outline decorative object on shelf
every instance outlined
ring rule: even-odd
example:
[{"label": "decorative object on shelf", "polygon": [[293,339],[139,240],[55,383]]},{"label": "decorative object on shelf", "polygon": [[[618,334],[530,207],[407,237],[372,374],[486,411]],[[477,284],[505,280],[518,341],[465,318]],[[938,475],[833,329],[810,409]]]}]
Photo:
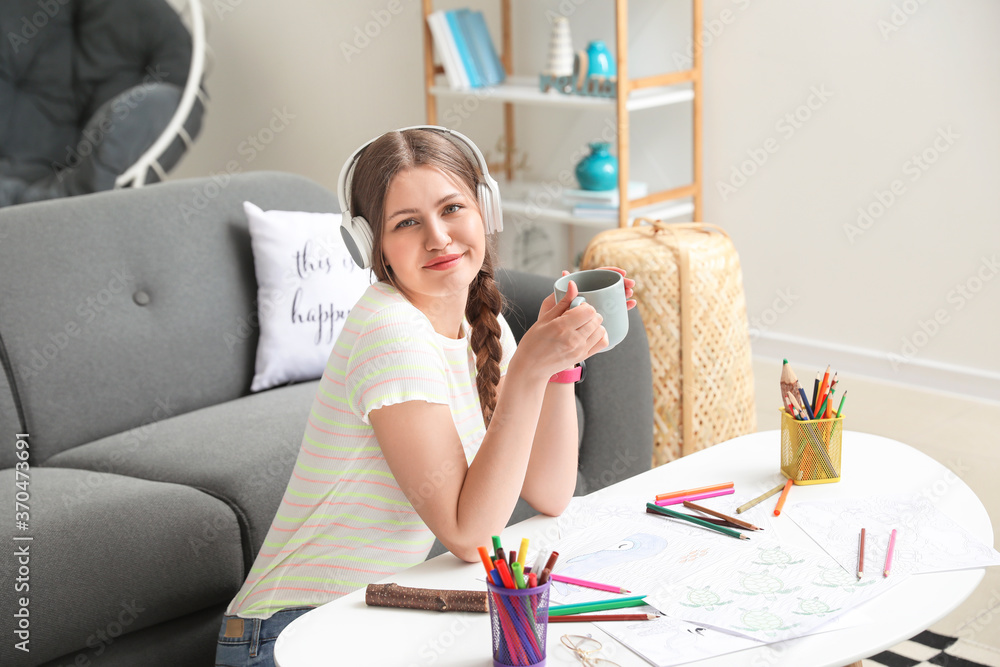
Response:
[{"label": "decorative object on shelf", "polygon": [[574,54],[572,46],[568,18],[564,16],[554,18],[549,44],[547,66],[543,73],[555,77],[568,77],[573,75],[574,69]]},{"label": "decorative object on shelf", "polygon": [[578,181],[582,189],[598,191],[611,190],[617,186],[618,172],[618,160],[609,151],[610,144],[605,142],[595,142],[589,144],[592,152],[580,160],[576,166],[575,173]]},{"label": "decorative object on shelf", "polygon": [[616,66],[612,55],[602,40],[594,40],[589,43],[586,51],[588,59],[587,76],[592,77],[596,76],[605,78],[616,77]]},{"label": "decorative object on shelf", "polygon": [[573,54],[568,19],[561,16],[554,18],[549,44],[546,68],[540,75],[540,90],[545,93],[551,88],[565,94],[574,94],[599,97],[615,97],[617,93],[616,65],[613,56],[602,40],[592,40],[586,50]]}]

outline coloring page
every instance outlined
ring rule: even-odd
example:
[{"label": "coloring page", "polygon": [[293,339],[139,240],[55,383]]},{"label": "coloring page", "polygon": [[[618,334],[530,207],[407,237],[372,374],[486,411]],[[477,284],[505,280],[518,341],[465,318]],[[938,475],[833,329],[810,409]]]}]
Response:
[{"label": "coloring page", "polygon": [[656,620],[631,622],[605,622],[597,624],[599,628],[657,667],[668,667],[759,646],[762,642],[712,629],[700,625],[664,616]]},{"label": "coloring page", "polygon": [[847,572],[827,554],[810,552],[765,543],[757,545],[751,553],[730,552],[726,558],[709,564],[679,581],[672,583],[664,593],[649,597],[649,604],[667,615],[767,642],[780,641],[807,634],[894,586],[906,578],[909,566],[894,567],[892,576],[886,578],[872,574],[860,580]]},{"label": "coloring page", "polygon": [[[554,572],[561,575],[617,586],[630,591],[630,595],[654,595],[668,584],[698,571],[707,565],[736,555],[740,557],[756,553],[750,540],[744,541],[686,522],[646,514],[642,512],[631,519],[611,518],[557,542],[553,548],[560,553]],[[550,591],[550,604],[564,604],[611,599],[623,595],[554,581]],[[643,608],[630,608],[627,613],[639,613],[650,610]]]},{"label": "coloring page", "polygon": [[857,572],[861,527],[866,529],[864,573],[877,574],[883,570],[890,534],[893,529],[897,530],[893,559],[893,569],[898,564],[910,564],[914,573],[937,572],[1000,565],[1000,553],[983,543],[942,512],[926,496],[914,495],[878,496],[838,500],[801,502],[789,507],[788,514],[813,540],[849,572]]}]

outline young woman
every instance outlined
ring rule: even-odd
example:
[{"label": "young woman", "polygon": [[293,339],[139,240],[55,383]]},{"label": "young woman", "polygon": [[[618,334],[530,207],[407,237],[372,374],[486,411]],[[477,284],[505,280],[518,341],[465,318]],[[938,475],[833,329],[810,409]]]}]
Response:
[{"label": "young woman", "polygon": [[[370,287],[352,310],[335,345],[316,395],[297,459],[280,507],[245,583],[228,608],[220,630],[217,666],[273,665],[273,642],[283,627],[308,610],[425,560],[436,536],[456,556],[468,562],[479,561],[477,549],[503,530],[520,496],[542,514],[559,515],[573,496],[578,466],[576,406],[572,382],[549,381],[608,345],[601,317],[589,304],[568,308],[577,291],[574,284],[558,304],[551,294],[541,305],[538,319],[517,344],[501,312],[502,298],[494,280],[494,252],[486,236],[477,188],[485,176],[446,129],[390,131],[364,147],[354,166],[345,216],[364,216],[372,230],[371,264],[378,281]],[[628,298],[635,281],[626,280]]]}]

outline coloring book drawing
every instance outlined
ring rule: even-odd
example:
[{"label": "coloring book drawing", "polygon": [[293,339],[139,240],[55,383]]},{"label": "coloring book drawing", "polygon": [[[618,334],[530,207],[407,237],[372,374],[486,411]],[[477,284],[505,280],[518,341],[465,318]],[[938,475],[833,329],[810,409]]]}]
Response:
[{"label": "coloring book drawing", "polygon": [[1000,553],[982,542],[942,512],[926,496],[914,495],[878,496],[838,500],[800,502],[788,509],[789,516],[821,547],[849,572],[856,572],[861,528],[866,528],[865,572],[880,572],[884,564],[889,536],[893,529],[898,530],[892,563],[910,564],[914,573],[937,572],[1000,565]]},{"label": "coloring book drawing", "polygon": [[727,558],[719,560],[676,582],[664,594],[649,598],[650,604],[668,615],[767,642],[780,641],[809,633],[906,579],[908,567],[903,565],[889,578],[873,575],[860,580],[848,573],[827,554],[787,548],[773,543],[759,544],[751,554],[730,553]]}]

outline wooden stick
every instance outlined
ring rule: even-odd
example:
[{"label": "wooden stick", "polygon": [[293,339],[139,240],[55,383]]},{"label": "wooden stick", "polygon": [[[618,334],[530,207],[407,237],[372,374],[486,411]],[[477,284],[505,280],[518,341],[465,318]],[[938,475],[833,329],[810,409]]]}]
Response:
[{"label": "wooden stick", "polygon": [[443,590],[405,587],[394,583],[387,584],[367,584],[365,600],[368,606],[375,606],[407,608],[437,611],[463,611],[488,613],[487,591]]},{"label": "wooden stick", "polygon": [[751,530],[760,530],[760,528],[748,522],[743,521],[708,508],[696,504],[689,501],[684,501],[684,506],[723,520],[727,521],[743,528]]}]

